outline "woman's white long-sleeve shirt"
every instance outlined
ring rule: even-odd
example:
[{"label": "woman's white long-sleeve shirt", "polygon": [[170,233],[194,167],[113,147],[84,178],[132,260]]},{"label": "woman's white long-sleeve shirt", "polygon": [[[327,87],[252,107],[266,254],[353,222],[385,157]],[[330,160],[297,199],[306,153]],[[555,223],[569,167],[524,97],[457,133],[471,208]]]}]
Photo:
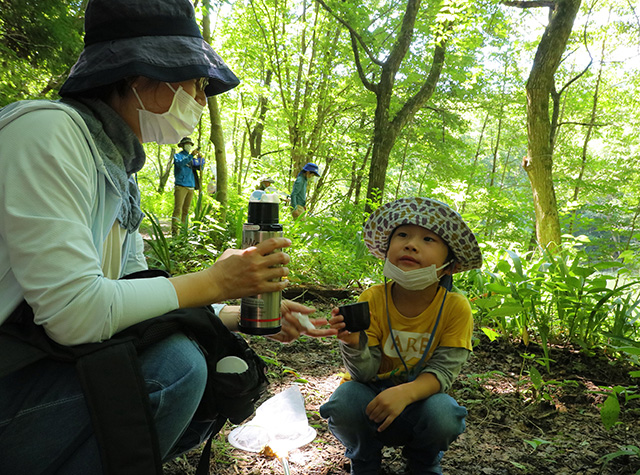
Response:
[{"label": "woman's white long-sleeve shirt", "polygon": [[[111,180],[84,121],[71,107],[56,102],[40,101],[28,101],[9,106],[0,112],[0,281],[0,325],[24,298],[33,309],[36,323],[43,325],[48,335],[58,343],[69,345],[106,340],[125,327],[178,308],[178,299],[174,288],[168,279],[111,280],[104,277],[102,269],[103,244],[115,221],[121,205],[121,197]],[[121,276],[146,268],[140,233],[134,232],[125,237],[122,252]]]}]

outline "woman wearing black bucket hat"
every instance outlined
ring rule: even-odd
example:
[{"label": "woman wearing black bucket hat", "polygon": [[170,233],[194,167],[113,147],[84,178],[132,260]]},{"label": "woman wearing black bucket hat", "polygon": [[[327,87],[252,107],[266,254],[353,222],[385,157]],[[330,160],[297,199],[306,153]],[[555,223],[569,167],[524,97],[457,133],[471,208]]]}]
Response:
[{"label": "woman wearing black bucket hat", "polygon": [[[273,250],[289,246],[288,239],[270,239],[247,251],[228,251],[213,266],[202,271],[169,279],[162,277],[121,280],[122,276],[147,269],[138,228],[143,217],[137,185],[130,177],[145,165],[143,142],[176,143],[194,130],[209,96],[229,91],[240,81],[200,35],[190,0],[89,0],[85,17],[85,48],[60,91],[61,101],[22,101],[0,109],[0,283],[0,324],[7,323],[24,304],[33,314],[32,320],[61,348],[106,341],[124,329],[176,309],[203,306],[238,297],[282,290],[286,285],[288,255]],[[0,466],[5,473],[101,473],[101,462],[81,384],[72,365],[45,358],[0,378]],[[208,375],[201,350],[189,338],[178,332],[147,349],[140,358],[163,461],[196,446],[211,430],[210,425],[193,421]],[[291,314],[291,310],[309,314],[310,309],[291,302],[283,311],[283,331],[274,338],[290,342],[304,332],[316,337],[334,333],[329,330],[306,330]],[[237,308],[217,306],[220,318],[230,329],[237,329]],[[0,350],[0,365],[11,357]]]}]

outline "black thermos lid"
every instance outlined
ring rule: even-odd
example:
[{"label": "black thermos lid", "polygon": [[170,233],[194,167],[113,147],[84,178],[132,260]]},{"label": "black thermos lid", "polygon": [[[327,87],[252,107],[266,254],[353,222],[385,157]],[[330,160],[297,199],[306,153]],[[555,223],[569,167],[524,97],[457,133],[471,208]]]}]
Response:
[{"label": "black thermos lid", "polygon": [[279,203],[263,202],[251,202],[250,200],[248,210],[248,224],[275,224],[279,222]]}]

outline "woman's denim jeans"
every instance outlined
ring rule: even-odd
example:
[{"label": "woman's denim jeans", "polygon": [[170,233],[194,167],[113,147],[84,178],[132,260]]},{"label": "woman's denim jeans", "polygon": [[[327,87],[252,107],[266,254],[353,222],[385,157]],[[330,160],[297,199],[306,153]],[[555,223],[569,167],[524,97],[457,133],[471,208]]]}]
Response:
[{"label": "woman's denim jeans", "polygon": [[381,462],[381,449],[385,446],[403,446],[404,455],[408,458],[410,467],[414,473],[442,473],[439,462],[443,452],[464,430],[467,410],[447,394],[439,393],[428,398],[409,405],[393,422],[388,428],[381,432],[376,432],[379,424],[369,419],[365,411],[368,404],[382,391],[389,386],[385,382],[365,384],[349,380],[339,386],[328,401],[320,409],[320,414],[327,419],[330,430],[346,448],[345,455],[352,460],[353,473],[362,474],[376,474]]},{"label": "woman's denim jeans", "polygon": [[[102,473],[100,458],[82,388],[73,365],[47,360],[43,360],[0,379],[0,471],[12,475],[45,473],[89,475]],[[149,393],[152,413],[155,420],[162,457],[166,461],[196,446],[209,434],[212,423],[191,421],[203,395],[207,374],[206,364],[200,349],[183,334],[176,334],[150,347],[140,357],[142,371]]]}]

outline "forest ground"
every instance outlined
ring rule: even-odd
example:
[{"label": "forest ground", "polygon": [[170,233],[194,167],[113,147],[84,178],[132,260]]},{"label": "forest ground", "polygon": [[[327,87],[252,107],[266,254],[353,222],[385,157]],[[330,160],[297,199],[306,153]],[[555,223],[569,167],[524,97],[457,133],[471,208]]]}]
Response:
[{"label": "forest ground", "polygon": [[[532,343],[528,347],[512,342],[489,341],[482,332],[477,332],[473,355],[454,385],[451,394],[468,409],[467,429],[447,451],[442,463],[445,475],[505,475],[518,474],[629,475],[640,473],[640,456],[618,456],[605,465],[599,459],[628,446],[640,447],[640,398],[626,402],[620,398],[622,409],[618,424],[607,431],[600,420],[599,406],[605,398],[599,391],[601,387],[638,385],[628,376],[629,369],[613,361],[604,354],[589,354],[570,347],[552,347],[551,352],[551,374],[539,369],[546,383],[537,393],[522,368],[524,353],[542,356],[542,350]],[[319,415],[319,406],[326,401],[338,384],[344,371],[335,338],[302,339],[285,346],[261,337],[251,337],[251,345],[259,354],[267,356],[278,363],[269,365],[271,385],[261,402],[287,388],[300,377],[308,382],[298,384],[305,400],[308,419],[318,434],[312,442],[290,453],[288,458],[290,475],[336,475],[349,473],[349,460],[344,457],[342,447],[329,431],[326,422]],[[218,475],[261,474],[285,474],[279,459],[236,449],[226,442],[227,435],[235,427],[227,423],[215,440],[210,473]],[[166,475],[194,474],[201,448],[197,448],[184,456],[163,466]],[[382,473],[388,475],[405,474],[405,463],[399,449],[389,448],[384,450]],[[316,302],[315,307],[325,316],[334,302]]]}]

